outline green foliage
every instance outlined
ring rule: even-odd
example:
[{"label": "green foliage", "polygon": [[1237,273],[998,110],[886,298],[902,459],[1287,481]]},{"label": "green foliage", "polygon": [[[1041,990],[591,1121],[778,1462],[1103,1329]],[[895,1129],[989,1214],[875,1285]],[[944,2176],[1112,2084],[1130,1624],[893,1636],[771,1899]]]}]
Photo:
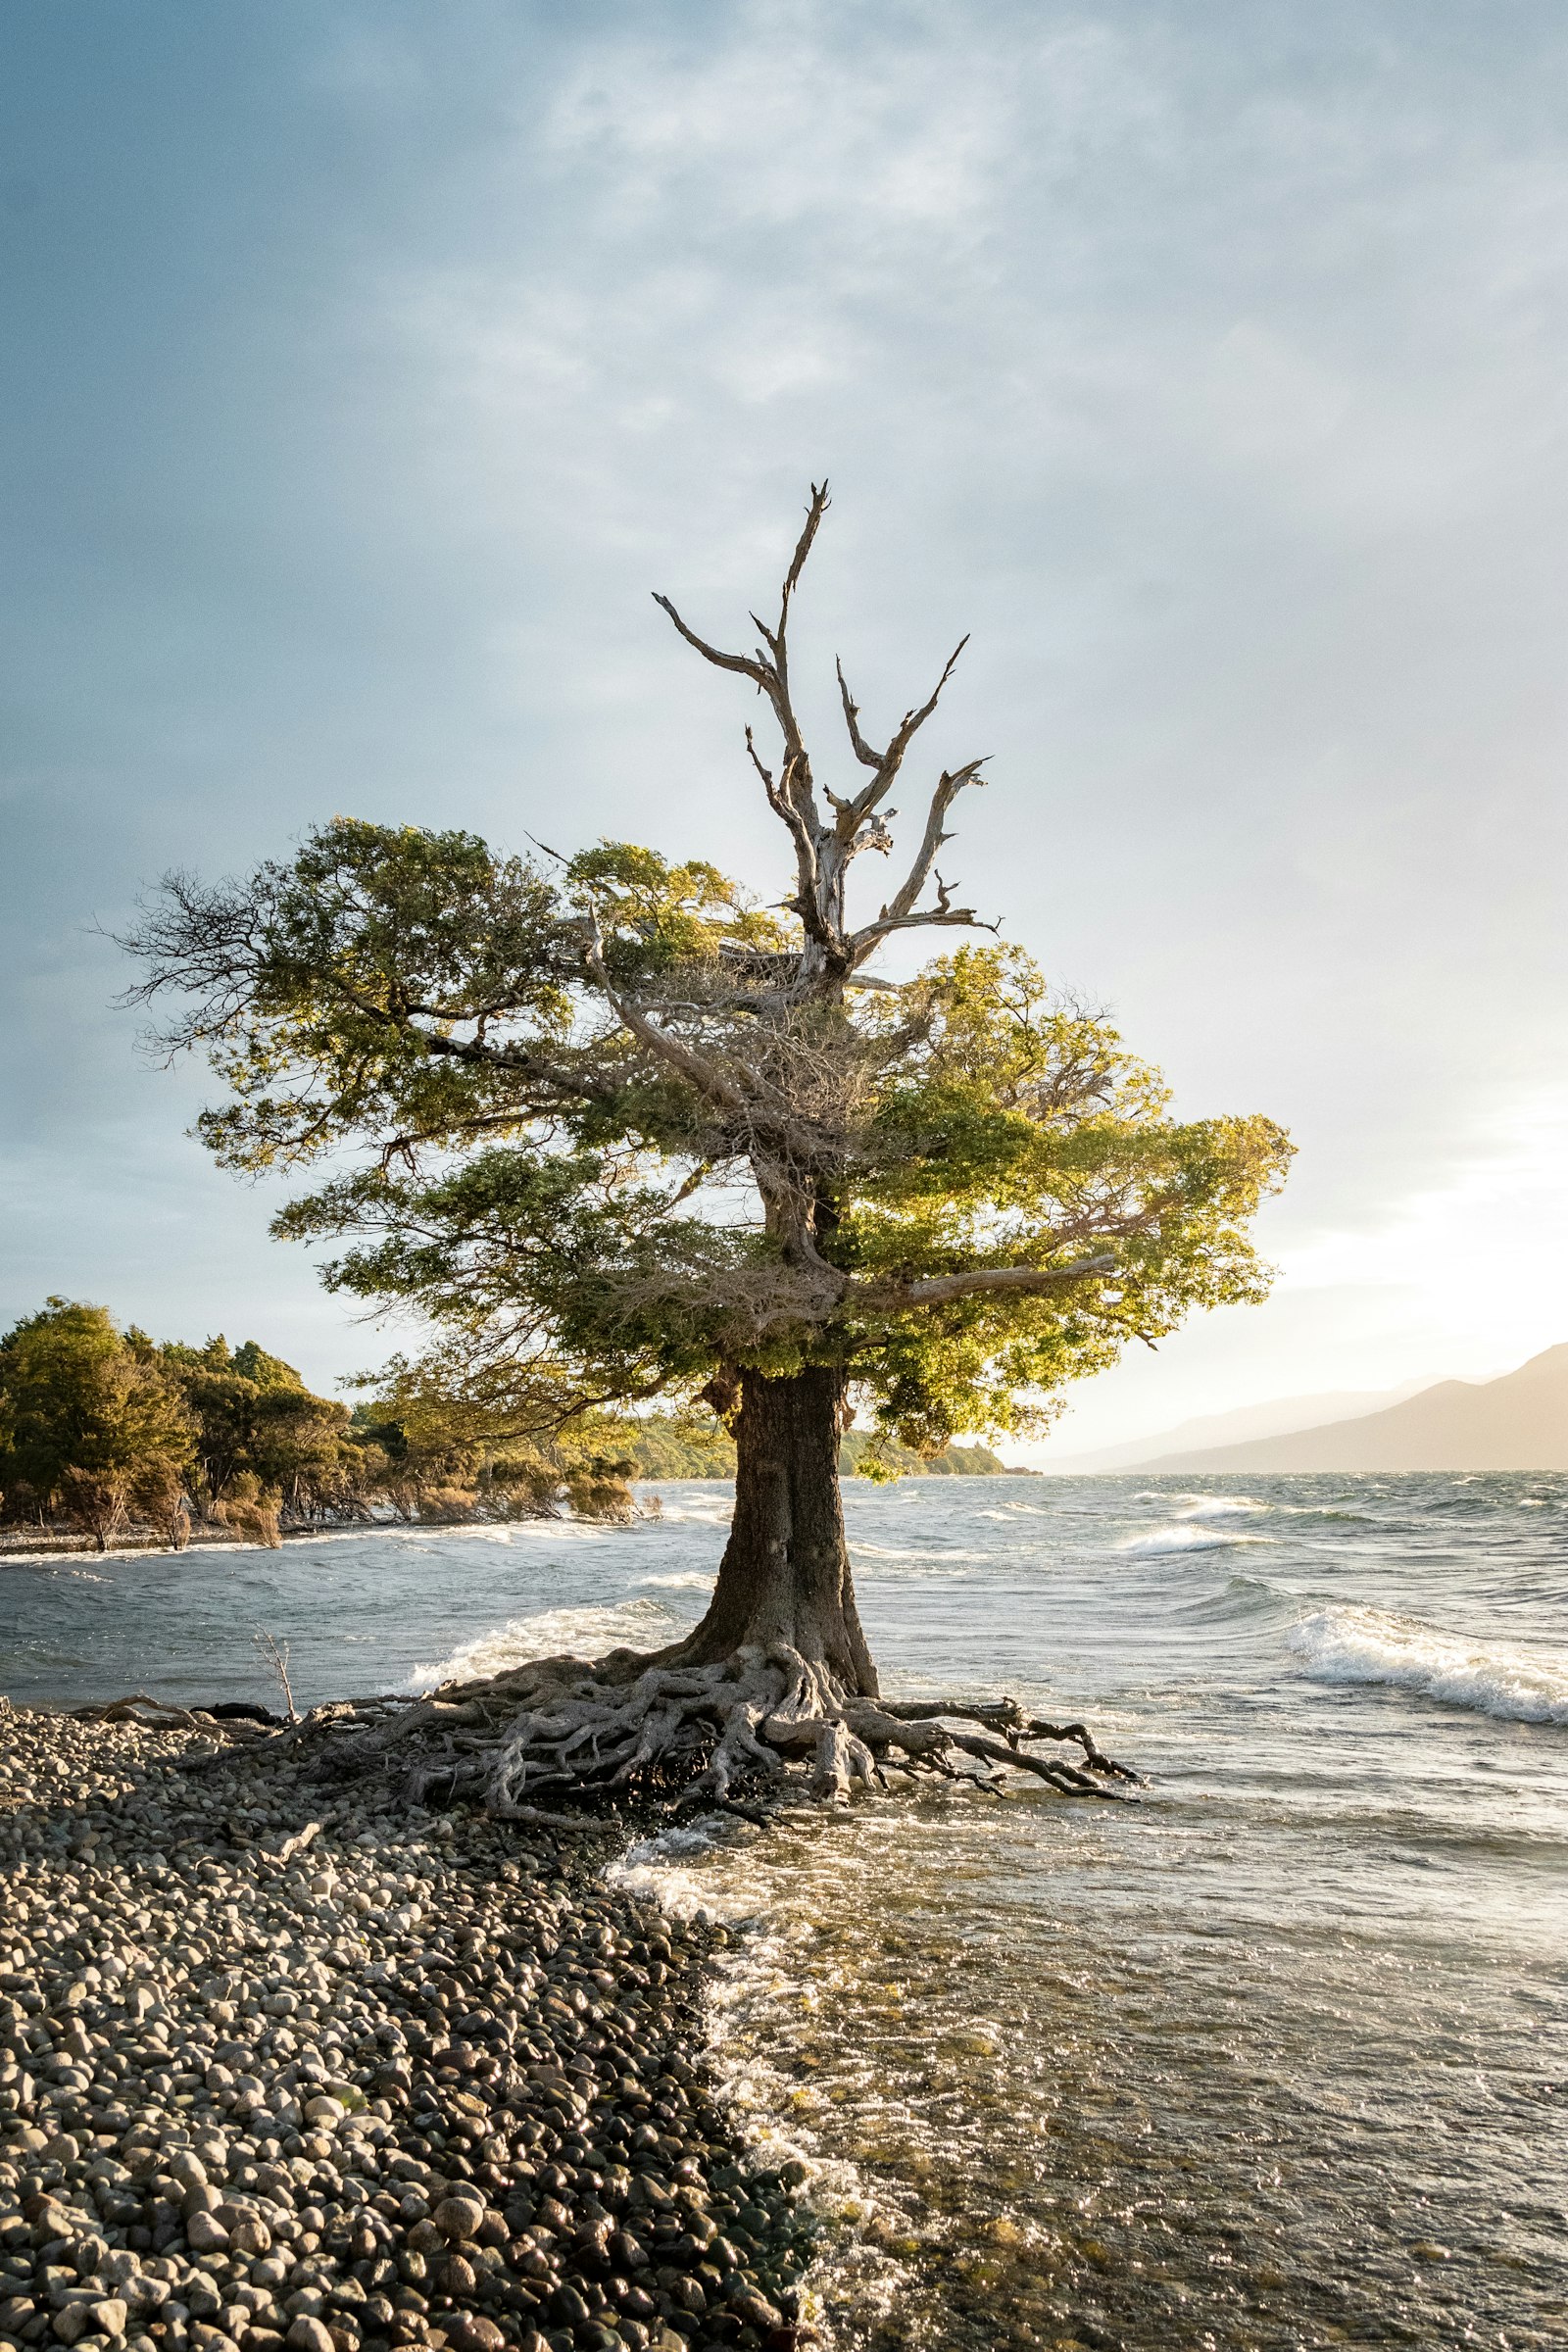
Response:
[{"label": "green foliage", "polygon": [[729,1480],[735,1475],[736,1452],[734,1439],[713,1416],[691,1410],[683,1413],[657,1412],[626,1419],[622,1426],[625,1448],[635,1464],[635,1477],[651,1481],[693,1479]]},{"label": "green foliage", "polygon": [[235,1481],[248,1480],[247,1500],[265,1491],[274,1494],[296,1516],[330,1511],[354,1494],[362,1466],[350,1442],[350,1411],[339,1402],[310,1394],[295,1369],[250,1341],[232,1352],[220,1334],[198,1349],[172,1343],[159,1352],[182,1388],[195,1428],[194,1451],[205,1504],[210,1511],[238,1496]]},{"label": "green foliage", "polygon": [[[605,843],[550,876],[466,835],[337,821],[310,836],[296,859],[212,893],[177,878],[138,943],[152,969],[143,993],[181,992],[192,1004],[167,1042],[209,1050],[229,1093],[202,1132],[225,1162],[248,1170],[333,1156],[329,1179],[276,1219],[281,1236],[345,1245],[323,1269],[334,1288],[428,1317],[437,1346],[383,1417],[409,1432],[429,1425],[438,1389],[494,1444],[531,1445],[555,1464],[566,1419],[620,1399],[695,1396],[718,1367],[838,1364],[886,1441],[939,1456],[957,1434],[1039,1428],[1072,1379],[1106,1368],[1130,1338],[1156,1343],[1194,1309],[1261,1298],[1270,1280],[1248,1232],[1260,1200],[1282,1181],[1291,1146],[1267,1118],[1175,1119],[1165,1086],[1102,1017],[1055,997],[1017,948],[965,948],[887,994],[803,984],[798,927],[758,911],[714,867]],[[213,1492],[242,1456],[272,1480],[307,1475],[333,1434],[277,1377],[233,1358],[191,1378]]]},{"label": "green foliage", "polygon": [[176,1491],[192,1455],[193,1428],[181,1390],[142,1333],[120,1334],[106,1308],[52,1297],[42,1311],[18,1323],[0,1344],[0,1490],[13,1516],[27,1508],[40,1519],[63,1507],[103,1544],[140,1497],[159,1510]]},{"label": "green foliage", "polygon": [[841,1470],[844,1475],[858,1475],[880,1483],[914,1475],[958,1476],[1004,1476],[1006,1467],[998,1455],[983,1446],[948,1445],[938,1451],[922,1452],[902,1445],[884,1432],[852,1430],[845,1435],[841,1446]]},{"label": "green foliage", "polygon": [[[700,1412],[671,1413],[656,1412],[622,1420],[617,1432],[633,1463],[637,1480],[733,1479],[736,1465],[735,1441],[716,1418]],[[985,1446],[950,1446],[937,1454],[920,1454],[880,1434],[852,1428],[841,1442],[840,1464],[842,1475],[883,1479],[916,1475],[1001,1475],[1006,1466]]]}]

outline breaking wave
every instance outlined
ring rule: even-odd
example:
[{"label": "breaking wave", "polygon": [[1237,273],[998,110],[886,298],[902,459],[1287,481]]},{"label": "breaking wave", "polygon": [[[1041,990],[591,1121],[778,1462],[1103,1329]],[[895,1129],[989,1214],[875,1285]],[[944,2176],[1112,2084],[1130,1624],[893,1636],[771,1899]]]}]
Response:
[{"label": "breaking wave", "polygon": [[513,1620],[482,1632],[434,1664],[416,1666],[403,1688],[419,1692],[450,1681],[475,1680],[496,1675],[533,1659],[561,1654],[598,1655],[617,1645],[636,1646],[667,1636],[672,1623],[670,1613],[662,1603],[648,1596],[616,1604],[562,1608]]},{"label": "breaking wave", "polygon": [[1204,1551],[1268,1544],[1273,1540],[1264,1536],[1228,1532],[1209,1523],[1183,1522],[1154,1530],[1128,1540],[1119,1546],[1122,1553],[1137,1556],[1155,1556]]},{"label": "breaking wave", "polygon": [[1309,1679],[1327,1683],[1382,1685],[1409,1690],[1432,1699],[1513,1721],[1568,1725],[1568,1656],[1471,1642],[1413,1620],[1360,1605],[1319,1610],[1297,1624],[1287,1637],[1289,1647],[1303,1659]]}]

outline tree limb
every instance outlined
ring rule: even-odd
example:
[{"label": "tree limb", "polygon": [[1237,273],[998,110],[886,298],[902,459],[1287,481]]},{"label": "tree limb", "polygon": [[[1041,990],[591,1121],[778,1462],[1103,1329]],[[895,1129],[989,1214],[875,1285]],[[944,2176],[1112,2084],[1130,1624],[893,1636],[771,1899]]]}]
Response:
[{"label": "tree limb", "polygon": [[845,1300],[851,1310],[861,1305],[881,1309],[936,1305],[982,1294],[1021,1295],[1044,1294],[1066,1283],[1114,1270],[1117,1261],[1109,1253],[1101,1253],[1054,1268],[1012,1267],[983,1268],[897,1285],[867,1284],[853,1286]]},{"label": "tree limb", "polygon": [[923,838],[905,882],[883,907],[876,921],[855,932],[849,944],[853,961],[859,962],[885,938],[898,929],[942,923],[978,924],[972,910],[951,908],[947,887],[938,878],[939,907],[918,913],[915,906],[931,874],[940,849],[951,836],[942,829],[946,814],[962,788],[982,782],[978,771],[986,762],[982,756],[956,770],[944,771],[932,796]]}]

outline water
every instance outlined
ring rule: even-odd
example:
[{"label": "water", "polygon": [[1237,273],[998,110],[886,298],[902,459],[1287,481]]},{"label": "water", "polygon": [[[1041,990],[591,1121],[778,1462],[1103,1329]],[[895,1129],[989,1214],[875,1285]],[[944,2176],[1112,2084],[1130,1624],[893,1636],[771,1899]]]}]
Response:
[{"label": "water", "polygon": [[[622,1866],[663,1897],[752,1923],[727,1958],[713,2012],[717,2057],[760,2139],[808,2154],[826,2206],[852,2220],[819,2281],[838,2343],[869,2347],[1527,2345],[1568,2342],[1568,1479],[1494,1476],[1218,1481],[926,1481],[847,1494],[862,1613],[890,1690],[1007,1690],[1057,1720],[1080,1715],[1152,1781],[1139,1802],[1069,1802],[1029,1785],[1005,1801],[966,1788],[879,1801],[760,1837],[733,1823],[680,1834]],[[724,1489],[668,1488],[664,1521],[631,1528],[381,1533],[261,1551],[55,1562],[0,1571],[0,1687],[23,1698],[267,1696],[248,1638],[258,1622],[290,1644],[298,1696],[411,1686],[558,1646],[662,1641],[699,1611],[724,1536]]]}]

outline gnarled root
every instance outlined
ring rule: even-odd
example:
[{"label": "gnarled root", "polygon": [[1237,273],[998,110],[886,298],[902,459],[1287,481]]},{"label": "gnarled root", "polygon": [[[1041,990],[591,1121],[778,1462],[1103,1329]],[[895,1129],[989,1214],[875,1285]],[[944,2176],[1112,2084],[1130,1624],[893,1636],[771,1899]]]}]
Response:
[{"label": "gnarled root", "polygon": [[[802,1788],[816,1800],[845,1803],[858,1788],[885,1788],[887,1771],[968,1779],[998,1788],[1011,1770],[1030,1773],[1067,1795],[1107,1795],[1106,1780],[1136,1784],[1140,1776],[1104,1755],[1082,1725],[1056,1727],[1029,1716],[1011,1699],[908,1703],[875,1700],[848,1691],[830,1670],[782,1643],[743,1646],[718,1664],[683,1665],[678,1652],[649,1659],[621,1650],[594,1663],[566,1656],[533,1662],[487,1682],[446,1686],[420,1701],[382,1699],[322,1707],[283,1739],[303,1740],[337,1770],[392,1776],[417,1801],[475,1800],[499,1817],[539,1822],[553,1804],[685,1804],[703,1800],[739,1810],[737,1794],[763,1785]],[[1083,1765],[1029,1753],[1030,1741],[1074,1741],[1083,1749]]]}]

